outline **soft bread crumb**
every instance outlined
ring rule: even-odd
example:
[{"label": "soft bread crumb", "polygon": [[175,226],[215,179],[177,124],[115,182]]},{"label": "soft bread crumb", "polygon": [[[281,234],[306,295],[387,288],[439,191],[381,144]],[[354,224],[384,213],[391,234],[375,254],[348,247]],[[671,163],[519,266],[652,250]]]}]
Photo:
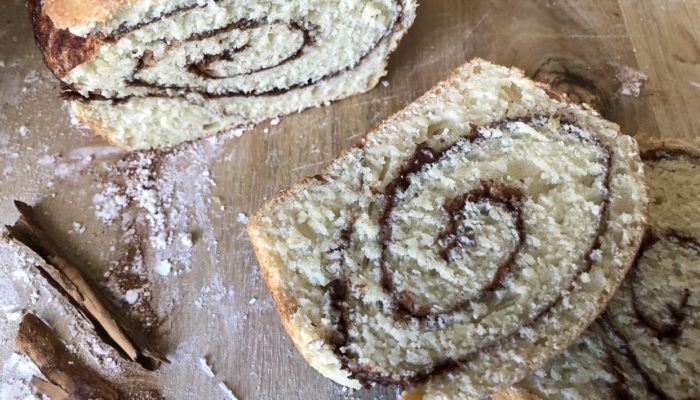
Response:
[{"label": "soft bread crumb", "polygon": [[[630,266],[644,230],[646,198],[637,146],[631,138],[620,135],[617,126],[524,78],[519,72],[476,60],[459,68],[445,81],[382,124],[320,174],[276,195],[250,217],[248,230],[269,287],[288,333],[313,367],[341,384],[358,388],[362,367],[386,378],[410,380],[413,374],[468,355],[468,361],[410,390],[407,395],[421,394],[424,399],[478,398],[517,381],[568,345],[599,313]],[[393,313],[399,301],[387,292],[379,266],[382,261],[391,270],[393,287],[415,305],[437,315],[465,298],[477,298],[456,311],[423,321],[399,318]],[[483,187],[504,187],[523,196],[490,194],[492,200],[470,200],[457,207],[452,234],[445,206],[465,193],[483,193]],[[381,222],[391,183],[417,154],[417,147],[430,162],[415,171],[405,173],[406,181],[398,186],[385,229]],[[512,251],[518,252],[502,284],[489,289],[487,297],[477,297]],[[348,310],[348,333],[339,332],[338,313],[345,306]],[[349,281],[341,300],[333,300],[338,282]],[[523,244],[518,244],[517,225],[523,223]],[[377,239],[388,233],[392,239],[385,246]],[[601,228],[600,246],[591,243]],[[516,218],[515,203],[522,213],[522,222]],[[347,336],[344,347],[333,344]],[[443,256],[439,248],[450,247]],[[349,356],[341,361],[337,352]]]},{"label": "soft bread crumb", "polygon": [[[667,138],[652,138],[645,135],[636,135],[643,156],[650,200],[649,212],[650,238],[642,245],[640,259],[607,307],[606,316],[599,319],[561,355],[548,364],[502,394],[508,394],[515,399],[564,399],[569,400],[606,399],[624,395],[633,398],[656,398],[657,394],[648,389],[651,385],[668,398],[700,398],[700,381],[697,361],[700,351],[697,326],[700,310],[696,300],[700,296],[698,276],[700,265],[700,250],[678,238],[691,238],[699,243],[700,229],[696,216],[700,209],[700,144]],[[643,322],[638,313],[663,326],[671,326],[670,309],[682,316],[679,334],[675,337],[658,338],[659,333]],[[636,362],[645,372],[640,374]],[[688,299],[681,308],[686,295]],[[624,379],[617,374],[622,371]]]}]

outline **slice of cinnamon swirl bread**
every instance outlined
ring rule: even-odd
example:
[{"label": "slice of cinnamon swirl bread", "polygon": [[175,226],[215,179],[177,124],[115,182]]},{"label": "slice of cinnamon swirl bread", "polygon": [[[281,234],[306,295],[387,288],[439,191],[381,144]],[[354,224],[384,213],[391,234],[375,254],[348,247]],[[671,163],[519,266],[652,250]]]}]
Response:
[{"label": "slice of cinnamon swirl bread", "polygon": [[248,231],[271,292],[288,333],[310,364],[326,376],[352,388],[377,383],[399,385],[406,399],[442,399],[479,398],[518,381],[572,342],[602,310],[633,261],[645,227],[646,194],[637,146],[633,139],[619,134],[617,126],[525,77],[518,71],[474,59],[415,102],[386,121],[330,165],[322,173],[277,194],[251,216]]},{"label": "slice of cinnamon swirl bread", "polygon": [[35,38],[47,65],[60,80],[76,114],[96,131],[121,148],[134,149],[162,147],[252,124],[371,89],[386,72],[387,57],[415,19],[416,0],[115,0],[26,0],[35,31]]},{"label": "slice of cinnamon swirl bread", "polygon": [[637,135],[649,188],[649,232],[638,254],[636,263],[604,312],[574,344],[545,367],[532,374],[509,390],[493,397],[497,399],[567,399],[576,400],[601,399],[700,399],[700,221],[697,217],[700,206],[700,145],[672,139],[658,139]]}]

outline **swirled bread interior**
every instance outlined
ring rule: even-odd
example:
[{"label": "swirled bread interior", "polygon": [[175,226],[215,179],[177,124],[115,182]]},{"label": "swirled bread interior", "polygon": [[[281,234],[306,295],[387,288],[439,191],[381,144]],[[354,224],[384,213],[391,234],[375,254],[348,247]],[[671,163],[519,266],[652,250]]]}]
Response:
[{"label": "swirled bread interior", "polygon": [[648,184],[650,201],[649,216],[650,230],[639,252],[635,265],[601,317],[569,348],[545,367],[529,376],[509,391],[510,398],[547,399],[700,399],[700,223],[697,218],[700,202],[700,146],[672,139],[653,139],[646,136],[638,136]]},{"label": "swirled bread interior", "polygon": [[395,384],[405,389],[404,397],[434,399],[478,398],[519,380],[568,344],[595,318],[630,266],[642,236],[646,196],[637,148],[632,138],[619,135],[617,127],[523,77],[520,72],[476,60],[459,68],[445,81],[380,126],[334,162],[324,172],[276,195],[251,216],[248,230],[268,284],[289,334],[311,365],[325,375],[345,385]]},{"label": "swirled bread interior", "polygon": [[[99,23],[90,18],[58,30],[42,7],[41,0],[27,0],[34,24],[36,38],[47,64],[61,80],[78,116],[119,147],[133,149],[167,146],[230,129],[238,128],[371,89],[385,73],[386,59],[415,18],[416,0],[318,0],[308,1],[266,0],[138,1],[125,3]],[[58,21],[62,14],[54,10]]]}]

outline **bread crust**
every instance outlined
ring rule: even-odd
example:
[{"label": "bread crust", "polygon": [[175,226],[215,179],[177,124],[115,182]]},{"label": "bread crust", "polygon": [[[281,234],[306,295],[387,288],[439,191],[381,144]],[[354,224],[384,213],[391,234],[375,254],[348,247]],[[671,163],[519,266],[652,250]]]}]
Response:
[{"label": "bread crust", "polygon": [[134,3],[140,0],[44,0],[44,7],[48,16],[53,22],[57,29],[68,29],[73,28],[93,22],[103,22],[110,18],[120,7]]},{"label": "bread crust", "polygon": [[[606,291],[602,293],[596,304],[595,312],[590,315],[589,321],[582,321],[572,328],[569,335],[564,338],[549,357],[531,365],[529,370],[516,377],[515,381],[522,379],[528,374],[546,364],[549,360],[565,350],[588,326],[603,310],[633,264],[644,235],[648,210],[646,206],[647,198],[647,186],[642,176],[632,177],[637,187],[642,188],[645,207],[639,216],[642,221],[636,229],[629,232],[632,238],[631,243],[637,243],[618,256],[622,259],[623,267],[618,269],[616,274]],[[471,64],[476,69],[484,65],[491,65],[486,61],[476,58],[451,72],[446,78],[435,85],[426,93],[409,105],[377,125],[353,147],[345,151],[323,169],[322,174],[330,173],[345,154],[364,146],[367,139],[375,135],[385,127],[397,121],[409,118],[417,113],[416,109],[429,102],[448,88],[451,82],[459,78]],[[262,232],[262,216],[270,210],[274,209],[275,204],[282,202],[290,193],[308,189],[310,181],[312,186],[320,184],[317,179],[307,177],[299,183],[278,192],[251,215],[247,229],[266,279],[270,276],[275,278],[277,268],[271,258],[260,249],[263,241]],[[273,292],[281,290],[281,286],[275,282],[271,285],[268,278],[268,285],[285,327],[289,325],[292,315],[289,310],[294,310],[299,306],[293,303],[294,299],[286,299],[292,303],[280,304],[283,294]],[[587,105],[573,103],[564,95],[552,90],[548,85],[530,80],[538,88],[544,90],[549,97],[556,101],[564,103],[593,117],[600,117],[599,113]],[[427,393],[424,385],[417,385],[401,394],[401,400],[422,400]],[[497,393],[499,400],[527,400],[532,399],[516,392],[507,390]],[[643,170],[641,158],[638,153],[629,166],[632,171]],[[296,342],[297,333],[287,330],[297,346],[303,354],[309,351],[302,342]],[[339,369],[332,374],[322,372],[322,374],[332,379],[337,375],[342,375],[343,371]],[[509,68],[513,71],[522,74],[522,71],[516,68]]]},{"label": "bread crust", "polygon": [[640,149],[640,153],[642,153],[653,150],[682,150],[694,155],[700,157],[700,140],[696,139],[689,140],[670,137],[661,137],[651,136],[645,133],[637,133],[634,137],[638,144]]},{"label": "bread crust", "polygon": [[104,41],[95,35],[89,35],[85,37],[76,36],[66,29],[58,28],[47,14],[41,0],[26,0],[25,4],[28,11],[33,28],[35,42],[41,52],[45,63],[55,76],[60,79],[66,76],[70,70],[89,60]]}]

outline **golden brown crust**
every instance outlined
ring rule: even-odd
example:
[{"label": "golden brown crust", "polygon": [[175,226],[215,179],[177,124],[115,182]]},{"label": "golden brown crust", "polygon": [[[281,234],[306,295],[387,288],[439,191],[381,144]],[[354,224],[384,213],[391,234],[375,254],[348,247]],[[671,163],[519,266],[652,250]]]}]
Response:
[{"label": "golden brown crust", "polygon": [[92,21],[97,22],[102,22],[111,17],[118,8],[128,4],[132,4],[137,0],[44,0],[44,7],[46,14],[53,22],[57,29],[67,29],[86,24]]},{"label": "golden brown crust", "polygon": [[535,400],[535,398],[533,397],[512,389],[505,389],[501,391],[491,395],[493,400]]},{"label": "golden brown crust", "polygon": [[63,78],[70,70],[87,61],[95,54],[96,50],[104,41],[93,34],[86,37],[77,36],[65,29],[59,29],[45,11],[41,0],[26,0],[26,5],[33,27],[35,41],[41,52],[45,63],[58,79]]},{"label": "golden brown crust", "polygon": [[648,151],[657,150],[666,150],[671,151],[678,150],[682,150],[694,155],[700,157],[700,140],[696,139],[682,139],[670,137],[656,137],[648,135],[644,133],[637,133],[634,137],[638,144],[640,149],[640,153],[644,153]]},{"label": "golden brown crust", "polygon": [[74,106],[76,102],[72,102],[71,107],[74,113],[79,120],[90,127],[93,131],[106,140],[112,145],[126,152],[130,151],[130,149],[115,141],[110,137],[110,135],[103,131],[100,121],[90,119],[84,114],[80,108]]}]

